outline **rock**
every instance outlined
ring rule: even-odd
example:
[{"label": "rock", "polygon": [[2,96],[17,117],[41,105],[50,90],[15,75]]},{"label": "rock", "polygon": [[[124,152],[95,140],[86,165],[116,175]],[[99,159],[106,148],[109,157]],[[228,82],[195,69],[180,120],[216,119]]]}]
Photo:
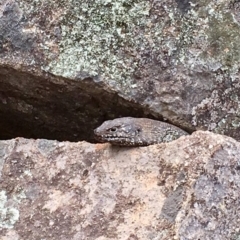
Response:
[{"label": "rock", "polygon": [[149,116],[168,121],[191,132],[197,129],[204,129],[234,137],[240,141],[239,99],[240,91],[239,76],[240,50],[239,1],[201,1],[195,2],[174,0],[166,1],[133,1],[129,2],[122,0],[111,2],[82,0],[44,1],[2,0],[0,4],[0,125],[1,139],[23,136],[30,138],[43,138],[75,141],[84,140],[93,141],[91,131],[105,120],[123,116],[145,117]]},{"label": "rock", "polygon": [[74,143],[45,140],[29,140],[21,138],[0,142],[0,167],[1,171],[0,186],[0,234],[4,240],[17,239],[95,239],[107,239],[111,240],[120,239],[178,239],[182,240],[211,239],[223,240],[228,239],[236,239],[240,236],[239,223],[240,215],[239,210],[240,184],[240,143],[228,137],[207,132],[197,131],[190,136],[182,137],[170,143],[136,148],[127,148],[115,147],[108,144],[92,144],[85,142]]}]

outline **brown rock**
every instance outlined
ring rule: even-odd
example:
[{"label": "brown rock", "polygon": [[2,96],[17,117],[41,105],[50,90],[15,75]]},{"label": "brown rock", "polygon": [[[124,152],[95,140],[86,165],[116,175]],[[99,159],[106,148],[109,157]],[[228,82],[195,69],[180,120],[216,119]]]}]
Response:
[{"label": "brown rock", "polygon": [[231,138],[207,132],[198,131],[189,136],[183,137],[170,143],[138,148],[126,148],[114,147],[108,144],[91,144],[84,142],[73,143],[42,140],[28,140],[23,138],[0,142],[0,167],[1,171],[0,186],[0,235],[4,240],[17,239],[77,239],[112,239],[165,239],[195,240],[200,239],[237,239],[240,233],[239,227],[240,167],[240,144]]},{"label": "brown rock", "polygon": [[239,75],[240,53],[239,1],[200,1],[196,2],[175,0],[163,1],[125,1],[109,2],[81,0],[45,1],[1,0],[0,5],[0,139],[24,136],[28,138],[43,138],[74,141],[85,140],[92,141],[92,130],[101,124],[104,120],[122,116],[152,117],[164,119],[191,132],[197,129],[203,129],[231,136],[240,141],[239,97],[240,93]]}]

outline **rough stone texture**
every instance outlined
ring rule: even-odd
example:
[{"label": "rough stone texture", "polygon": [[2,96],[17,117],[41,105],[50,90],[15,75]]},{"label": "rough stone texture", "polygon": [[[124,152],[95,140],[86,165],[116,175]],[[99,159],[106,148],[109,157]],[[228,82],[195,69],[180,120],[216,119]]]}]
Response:
[{"label": "rough stone texture", "polygon": [[188,1],[170,0],[166,1],[124,0],[111,1],[45,0],[1,0],[0,5],[0,101],[1,137],[21,136],[76,140],[91,139],[91,131],[105,120],[123,116],[145,116],[149,114],[159,119],[164,118],[170,122],[187,130],[206,129],[240,139],[239,103],[240,23],[239,1],[232,0],[212,1]]},{"label": "rough stone texture", "polygon": [[6,141],[0,141],[0,235],[3,240],[69,239],[100,240],[131,240],[135,239],[142,240],[150,239],[167,240],[171,239],[190,240],[202,239],[213,240],[240,239],[239,221],[240,217],[240,143],[231,138],[207,132],[197,131],[190,136],[182,137],[170,143],[138,148],[127,148],[113,147],[108,144],[92,144],[84,142],[73,143],[42,140],[28,140],[20,138]]}]

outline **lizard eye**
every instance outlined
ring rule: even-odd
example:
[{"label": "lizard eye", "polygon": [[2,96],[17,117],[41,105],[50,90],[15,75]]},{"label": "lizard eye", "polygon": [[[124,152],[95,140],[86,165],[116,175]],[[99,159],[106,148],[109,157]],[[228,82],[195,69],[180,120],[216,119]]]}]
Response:
[{"label": "lizard eye", "polygon": [[113,127],[109,129],[111,132],[115,132],[117,129],[114,127]]}]

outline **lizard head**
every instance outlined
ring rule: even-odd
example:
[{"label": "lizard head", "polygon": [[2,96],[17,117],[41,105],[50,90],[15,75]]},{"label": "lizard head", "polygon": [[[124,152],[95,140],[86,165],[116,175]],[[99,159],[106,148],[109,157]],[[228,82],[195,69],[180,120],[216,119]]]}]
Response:
[{"label": "lizard head", "polygon": [[141,125],[136,122],[136,119],[129,117],[125,117],[123,118],[119,118],[112,120],[106,121],[100,126],[94,130],[95,138],[101,142],[108,142],[114,145],[129,146],[137,146],[146,145],[142,137],[142,129]]}]

